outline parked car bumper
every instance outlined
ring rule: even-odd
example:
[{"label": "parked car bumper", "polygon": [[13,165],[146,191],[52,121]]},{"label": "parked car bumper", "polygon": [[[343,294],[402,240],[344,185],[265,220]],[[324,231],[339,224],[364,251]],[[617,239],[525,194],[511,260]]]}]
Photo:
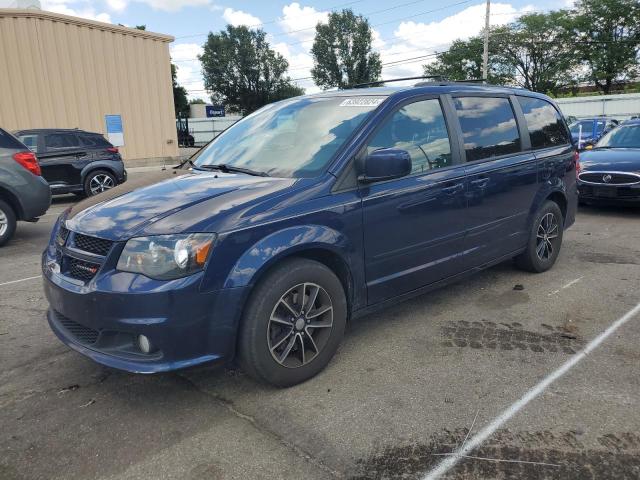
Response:
[{"label": "parked car bumper", "polygon": [[[47,316],[50,327],[60,340],[71,348],[101,364],[135,373],[153,373],[183,368],[207,362],[222,362],[234,354],[236,328],[244,295],[244,288],[233,288],[210,292],[200,292],[199,285],[203,274],[198,274],[180,281],[180,285],[165,289],[158,281],[141,281],[140,276],[124,272],[113,272],[97,282],[81,286],[49,268],[52,260],[45,251],[43,258],[44,290],[50,306]],[[152,346],[150,353],[143,353],[138,344],[139,335],[147,336]],[[123,286],[136,284],[135,292]],[[111,284],[111,289],[104,287]]]},{"label": "parked car bumper", "polygon": [[25,188],[20,189],[20,199],[22,211],[22,220],[33,220],[45,214],[51,203],[51,191],[47,182],[41,177],[35,177],[34,175],[28,174],[32,177]]},{"label": "parked car bumper", "polygon": [[606,204],[640,204],[640,184],[618,186],[614,186],[603,184],[587,184],[583,182],[578,182],[579,193],[579,197],[582,202]]}]

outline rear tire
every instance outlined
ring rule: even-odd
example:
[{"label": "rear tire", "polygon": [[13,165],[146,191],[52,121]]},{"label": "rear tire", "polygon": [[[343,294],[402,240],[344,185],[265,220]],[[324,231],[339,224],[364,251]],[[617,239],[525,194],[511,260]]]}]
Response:
[{"label": "rear tire", "polygon": [[88,173],[84,182],[84,194],[88,197],[96,195],[117,186],[117,180],[113,174],[105,170],[96,170]]},{"label": "rear tire", "polygon": [[0,247],[4,245],[11,239],[15,232],[17,223],[16,215],[12,207],[2,200],[0,200]]},{"label": "rear tire", "polygon": [[277,266],[261,280],[252,293],[244,313],[239,335],[239,358],[242,369],[255,379],[280,387],[289,387],[308,380],[324,369],[336,352],[343,336],[347,315],[347,305],[345,293],[341,282],[331,270],[321,263],[305,259],[290,259]]},{"label": "rear tire", "polygon": [[515,258],[516,265],[523,270],[535,273],[541,273],[550,269],[554,264],[558,256],[562,242],[564,226],[564,219],[560,208],[554,201],[546,201],[534,217],[526,250]]}]

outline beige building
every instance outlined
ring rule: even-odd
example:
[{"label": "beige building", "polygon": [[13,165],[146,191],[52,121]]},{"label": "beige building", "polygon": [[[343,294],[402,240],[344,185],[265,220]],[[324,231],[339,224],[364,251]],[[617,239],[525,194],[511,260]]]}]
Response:
[{"label": "beige building", "polygon": [[0,9],[0,127],[9,130],[36,128],[78,128],[108,134],[105,115],[120,115],[123,133],[122,155],[130,163],[140,159],[177,157],[178,153],[170,64],[169,44],[175,39],[171,36],[37,10]]}]

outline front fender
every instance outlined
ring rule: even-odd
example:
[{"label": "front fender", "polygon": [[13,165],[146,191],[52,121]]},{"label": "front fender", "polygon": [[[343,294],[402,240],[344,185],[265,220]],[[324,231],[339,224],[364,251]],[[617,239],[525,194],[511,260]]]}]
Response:
[{"label": "front fender", "polygon": [[281,259],[302,251],[316,248],[326,250],[336,254],[343,259],[349,268],[351,267],[349,260],[348,252],[353,251],[353,247],[345,235],[329,227],[321,225],[304,225],[300,226],[294,226],[277,231],[263,238],[248,249],[240,257],[231,270],[224,283],[223,288],[229,288],[240,287],[253,284],[260,274]]}]

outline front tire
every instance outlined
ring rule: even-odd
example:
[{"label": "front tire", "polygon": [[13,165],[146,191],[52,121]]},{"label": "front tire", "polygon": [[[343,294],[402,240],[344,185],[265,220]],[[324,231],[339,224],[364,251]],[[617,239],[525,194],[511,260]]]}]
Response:
[{"label": "front tire", "polygon": [[308,380],[324,369],[336,352],[343,336],[347,317],[347,305],[345,293],[341,282],[331,270],[321,263],[305,259],[292,259],[284,262],[273,269],[261,280],[252,293],[243,317],[239,339],[239,358],[242,369],[257,380],[281,387],[289,387]]},{"label": "front tire", "polygon": [[550,201],[546,201],[537,213],[534,218],[526,250],[515,258],[516,265],[523,270],[535,273],[541,273],[548,270],[554,265],[559,253],[562,242],[564,226],[564,219],[560,207],[554,202]]},{"label": "front tire", "polygon": [[11,239],[15,232],[17,223],[16,219],[16,215],[12,207],[2,200],[0,200],[0,247],[4,245]]}]

